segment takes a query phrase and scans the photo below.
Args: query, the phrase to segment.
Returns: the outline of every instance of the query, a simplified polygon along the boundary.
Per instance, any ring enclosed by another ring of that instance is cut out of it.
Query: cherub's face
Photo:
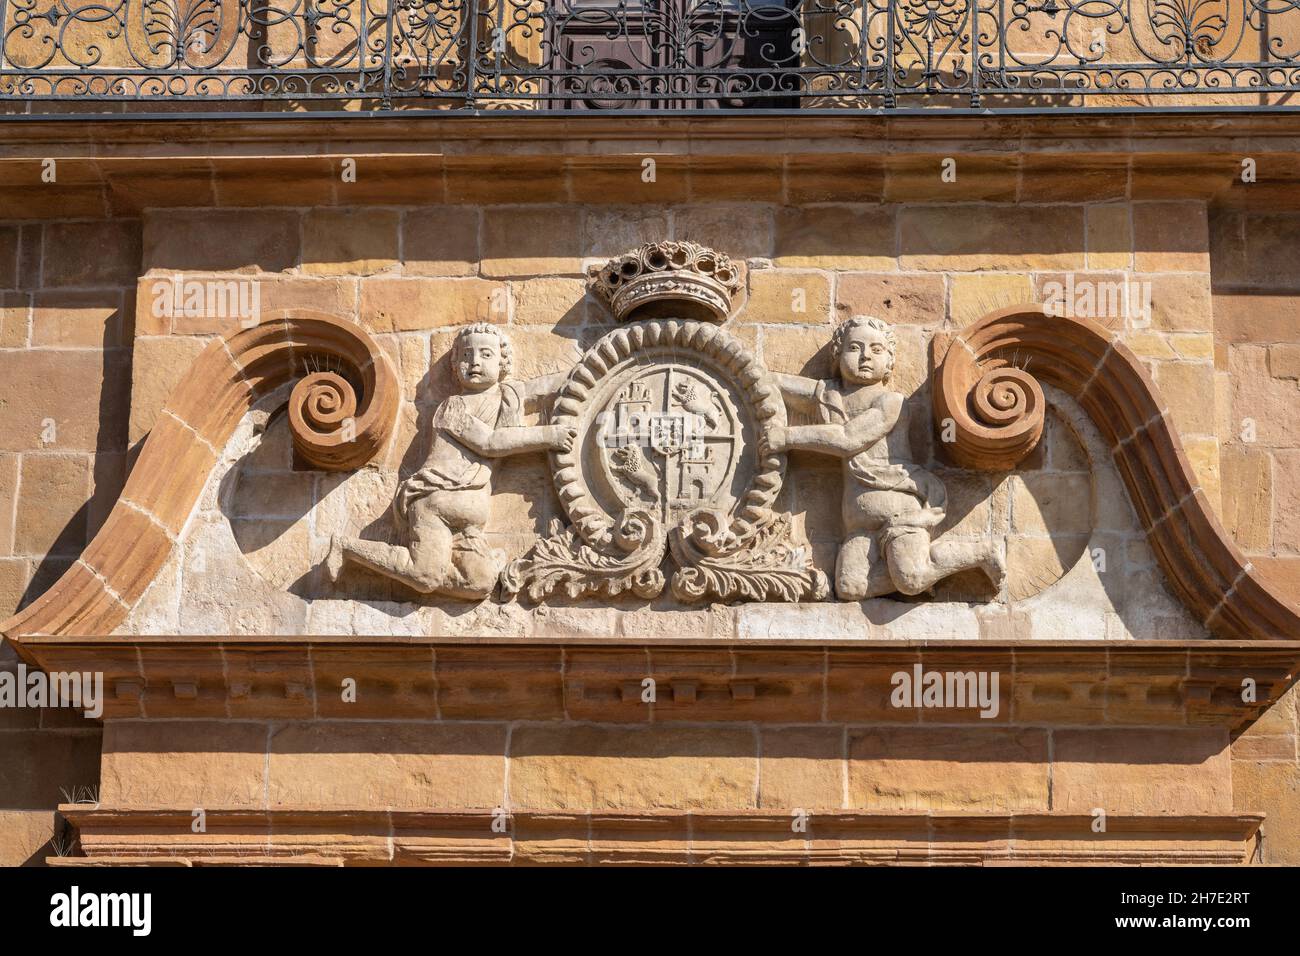
[[[501,365],[500,340],[496,334],[475,332],[463,337],[457,345],[454,361],[457,376],[463,387],[470,391],[482,391],[499,382]]]
[[[844,381],[855,384],[876,384],[884,380],[892,370],[894,358],[889,349],[885,333],[864,325],[859,325],[847,331],[842,340],[839,361],[841,376]]]

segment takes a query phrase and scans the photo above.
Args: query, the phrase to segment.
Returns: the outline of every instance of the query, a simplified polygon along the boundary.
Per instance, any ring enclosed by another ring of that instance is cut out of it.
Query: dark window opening
[[[605,0],[584,0],[556,12],[549,25],[548,69],[563,75],[553,77],[552,88],[566,95],[562,108],[581,110],[658,109],[790,109],[799,106],[799,75],[785,72],[801,66],[796,41],[800,0]]]

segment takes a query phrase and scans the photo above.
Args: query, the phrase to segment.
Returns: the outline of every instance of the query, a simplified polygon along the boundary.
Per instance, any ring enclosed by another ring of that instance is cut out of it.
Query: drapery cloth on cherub
[[[915,529],[929,529],[943,522],[946,512],[946,490],[942,482],[927,470],[914,463],[873,457],[869,449],[850,457],[846,464],[846,480],[853,480],[867,490],[898,492],[914,496],[918,501],[915,510],[902,511],[887,519],[880,532],[880,544],[885,545],[899,535]],[[817,418],[821,424],[845,425],[849,420],[839,379],[818,381],[813,394]]]
[[[528,401],[539,402],[553,393],[563,376],[541,376],[521,382],[511,379],[511,346],[503,331],[487,323],[476,323],[460,330],[452,346],[452,369],[461,391],[442,401],[433,415],[431,448],[422,467],[399,485],[392,505],[396,524],[408,542],[404,545],[334,535],[325,562],[326,577],[336,582],[346,563],[358,564],[426,594],[437,593],[463,599],[481,599],[491,592],[506,558],[504,551],[490,548],[483,530],[490,516],[494,460],[516,454],[569,448],[576,432],[556,425],[523,425],[523,412]]]
[[[434,438],[429,460],[435,462],[415,472],[399,485],[392,506],[395,520],[399,530],[410,532],[410,508],[419,500],[440,491],[466,491],[486,488],[491,484],[493,471],[488,460],[450,436],[463,431],[466,417],[471,416],[495,429],[519,426],[522,422],[523,400],[513,382],[505,382],[485,393],[452,395],[438,406],[432,420]],[[455,532],[452,543],[453,550],[468,551],[484,558],[491,558],[492,551],[480,525],[468,524]]]
[[[493,471],[485,458],[450,436],[463,429],[465,416],[471,416],[495,429],[519,426],[522,420],[523,400],[514,382],[502,382],[498,388],[483,393],[451,396],[442,402],[436,410],[431,423],[434,437],[429,460],[435,462],[417,471],[399,485],[393,504],[394,514],[401,526],[407,526],[409,509],[416,500],[438,491],[477,489],[489,486]]]
[[[889,324],[877,318],[856,315],[838,327],[832,335],[833,362],[831,378],[823,380],[781,373],[771,373],[786,402],[798,410],[812,413],[819,424],[769,427],[768,446],[775,452],[798,450],[833,456],[842,460],[843,492],[841,511],[845,535],[836,558],[836,593],[841,600],[860,600],[899,592],[909,595],[922,593],[944,578],[970,568],[981,568],[1000,591],[1005,575],[1005,560],[992,536],[933,535],[933,529],[945,519],[946,494],[941,480],[915,462],[909,439],[907,411],[903,396],[888,385],[895,363],[897,343]]]

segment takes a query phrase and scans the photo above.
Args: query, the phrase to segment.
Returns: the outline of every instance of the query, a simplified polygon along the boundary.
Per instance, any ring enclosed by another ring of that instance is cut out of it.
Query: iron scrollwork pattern
[[[1300,89],[1300,0],[1,0],[0,99],[30,102],[34,112],[42,101],[194,102],[331,101],[346,109],[606,110],[873,109],[935,105],[969,107],[1188,105],[1233,102],[1265,105]]]

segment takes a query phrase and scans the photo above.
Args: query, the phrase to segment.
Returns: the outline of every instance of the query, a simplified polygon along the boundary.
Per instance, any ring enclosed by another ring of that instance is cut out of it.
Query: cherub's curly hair
[[[833,369],[838,370],[842,346],[845,335],[851,330],[865,326],[883,334],[890,359],[889,369],[884,378],[886,383],[890,380],[896,359],[897,338],[891,325],[882,319],[859,314],[850,318],[835,328],[832,336],[831,347],[833,358]]]
[[[500,327],[486,322],[477,322],[462,328],[457,334],[453,343],[453,368],[455,368],[454,356],[464,340],[472,334],[494,334],[499,340],[500,365],[499,381],[504,381],[508,379],[511,373],[513,364],[512,345],[509,339]]]

